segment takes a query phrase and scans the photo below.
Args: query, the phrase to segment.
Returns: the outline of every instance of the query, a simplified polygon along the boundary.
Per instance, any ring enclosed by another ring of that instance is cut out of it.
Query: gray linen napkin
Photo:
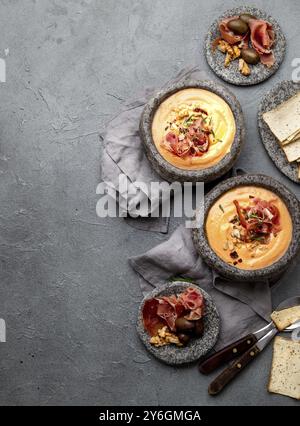
[[[263,326],[270,320],[270,314],[272,310],[271,297],[271,291],[268,282],[247,283],[243,282],[239,283],[230,282],[220,276],[209,268],[195,250],[190,229],[181,226],[174,231],[170,238],[142,255],[131,257],[129,261],[133,268],[139,275],[141,288],[144,294],[155,287],[165,284],[172,277],[178,276],[190,278],[213,297],[218,309],[221,319],[221,330],[219,339],[215,349],[219,349],[242,336]]]
[[[124,109],[119,115],[109,122],[103,135],[104,147],[102,158],[102,180],[112,187],[119,188],[119,175],[122,173],[126,176],[129,192],[134,193],[136,188],[135,182],[142,182],[149,186],[152,181],[160,182],[163,180],[153,171],[145,154],[144,148],[139,136],[139,121],[144,106],[157,90],[147,89],[138,99],[127,104]],[[134,208],[144,198],[148,198],[144,192],[140,191],[137,195],[129,195],[127,212],[129,216],[126,220],[130,225],[142,230],[166,233],[168,229],[169,218],[130,218]],[[182,70],[175,78],[166,83],[163,88],[167,87],[171,84],[192,79],[207,80],[207,75],[196,67]],[[156,204],[160,200],[152,200],[153,209],[156,209]],[[118,192],[117,196],[122,199],[122,194]]]

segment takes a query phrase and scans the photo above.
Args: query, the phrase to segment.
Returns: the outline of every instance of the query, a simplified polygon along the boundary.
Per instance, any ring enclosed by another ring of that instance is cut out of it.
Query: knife
[[[272,320],[269,324],[258,330],[252,333],[247,335],[223,348],[212,355],[204,361],[200,361],[199,366],[199,371],[203,374],[209,374],[217,368],[222,364],[230,361],[249,350],[252,346],[256,344],[263,336],[267,335],[270,331],[275,331],[275,335],[278,331]],[[275,309],[280,310],[288,308],[294,306],[300,305],[300,296],[296,296],[285,300]],[[300,327],[300,321],[299,321],[287,327],[284,331],[288,332]]]
[[[218,376],[217,376],[209,386],[208,391],[209,395],[216,395],[241,371],[262,351],[278,332],[277,328],[273,328],[255,344],[252,346],[236,360],[230,365]]]

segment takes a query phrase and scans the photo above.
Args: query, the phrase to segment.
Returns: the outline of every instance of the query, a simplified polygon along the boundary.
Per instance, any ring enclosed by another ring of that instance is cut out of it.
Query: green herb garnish
[[[183,123],[184,126],[188,126],[191,125],[194,120],[194,114],[193,114],[187,118]]]
[[[263,237],[256,236],[252,236],[251,239],[252,241],[256,241],[265,242],[265,238]]]
[[[220,204],[219,203],[219,207],[222,212],[225,213],[223,206]]]

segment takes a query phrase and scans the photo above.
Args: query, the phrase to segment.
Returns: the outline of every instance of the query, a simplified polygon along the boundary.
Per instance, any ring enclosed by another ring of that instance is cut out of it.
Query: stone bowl
[[[205,260],[207,264],[221,275],[228,279],[243,282],[250,282],[262,280],[268,280],[273,281],[286,270],[299,251],[300,243],[300,205],[296,196],[283,185],[274,179],[265,175],[250,175],[237,176],[224,181],[207,194],[204,203],[204,215],[197,211],[195,219],[196,223],[196,227],[192,230],[194,244],[200,256]],[[285,202],[292,219],[293,229],[292,240],[286,253],[276,262],[268,267],[251,270],[242,270],[226,263],[211,249],[207,239],[204,225],[206,221],[207,215],[212,205],[227,191],[237,187],[246,185],[256,186],[265,188],[275,193]],[[200,219],[203,218],[203,223]]]
[[[221,78],[227,82],[235,85],[248,86],[257,84],[271,77],[278,69],[285,56],[286,47],[286,43],[284,35],[279,25],[276,20],[261,10],[253,7],[241,6],[226,11],[213,22],[207,34],[204,45],[204,51],[208,64],[217,76]],[[261,63],[251,67],[251,74],[246,77],[241,74],[238,69],[238,59],[232,62],[229,67],[225,67],[224,64],[225,55],[221,52],[217,50],[214,53],[212,49],[212,44],[215,39],[220,36],[218,24],[221,20],[227,17],[241,14],[242,13],[250,13],[258,18],[263,19],[271,23],[276,33],[276,41],[274,45],[273,50],[275,57],[275,64],[270,68],[268,68]]]
[[[194,284],[181,281],[175,281],[177,282],[170,283],[155,289],[144,298],[139,308],[137,326],[137,331],[140,338],[148,351],[154,356],[164,363],[171,365],[179,365],[196,361],[201,357],[208,353],[215,345],[219,334],[220,321],[218,312],[212,297],[198,286]],[[202,293],[204,297],[206,305],[204,320],[204,332],[202,337],[193,339],[184,347],[177,347],[174,345],[168,345],[158,348],[150,344],[150,337],[148,333],[144,328],[142,315],[142,311],[145,301],[152,298],[162,296],[168,296],[175,293],[179,293],[187,289],[189,287],[193,287]]]
[[[154,170],[164,179],[170,182],[174,181],[183,182],[210,182],[222,176],[232,168],[240,153],[242,144],[245,137],[245,130],[244,119],[241,107],[236,97],[226,88],[212,81],[200,81],[192,80],[187,82],[176,83],[161,91],[147,103],[141,116],[140,123],[140,135],[145,148],[146,154]],[[230,152],[223,157],[220,162],[211,167],[200,170],[183,170],[172,165],[161,156],[156,147],[152,137],[152,120],[157,109],[164,100],[178,91],[188,88],[197,88],[210,91],[218,95],[226,101],[232,110],[235,119],[236,127],[236,134]]]
[[[300,91],[300,84],[292,81],[281,81],[265,94],[260,103],[258,113],[258,125],[261,139],[268,154],[278,169],[290,179],[300,185],[300,181],[298,178],[298,167],[297,162],[289,163],[284,152],[280,146],[278,141],[268,126],[264,121],[262,117],[264,113],[273,109],[296,94]]]

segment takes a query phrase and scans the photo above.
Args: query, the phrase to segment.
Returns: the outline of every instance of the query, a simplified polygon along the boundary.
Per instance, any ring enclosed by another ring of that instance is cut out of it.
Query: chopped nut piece
[[[229,66],[232,59],[232,56],[228,53],[230,52],[227,52],[225,57],[224,66],[227,67]]]
[[[158,331],[156,336],[152,336],[150,340],[150,343],[157,347],[165,346],[166,345],[171,343],[174,344],[179,347],[183,346],[183,345],[180,341],[177,335],[169,332],[167,326],[165,326],[158,330]]]
[[[224,65],[227,67],[229,66],[231,61],[235,60],[235,59],[240,57],[241,53],[240,49],[235,45],[236,46],[231,46],[229,43],[224,40],[220,40],[218,46],[218,51],[219,49],[222,53],[226,54]]]
[[[240,231],[237,229],[233,229],[232,234],[231,233],[232,237],[240,239],[241,237]]]
[[[233,45],[233,54],[234,52],[233,57],[233,59],[239,58],[241,56],[241,52],[239,48],[237,48],[239,47],[235,45],[234,47]]]
[[[220,40],[218,45],[218,49],[223,53],[226,53],[228,50],[228,48],[232,48],[231,47],[228,42],[227,42],[224,40]]]
[[[239,58],[239,71],[245,76],[247,76],[251,74],[250,68],[249,67],[247,63],[241,58],[240,60]]]

